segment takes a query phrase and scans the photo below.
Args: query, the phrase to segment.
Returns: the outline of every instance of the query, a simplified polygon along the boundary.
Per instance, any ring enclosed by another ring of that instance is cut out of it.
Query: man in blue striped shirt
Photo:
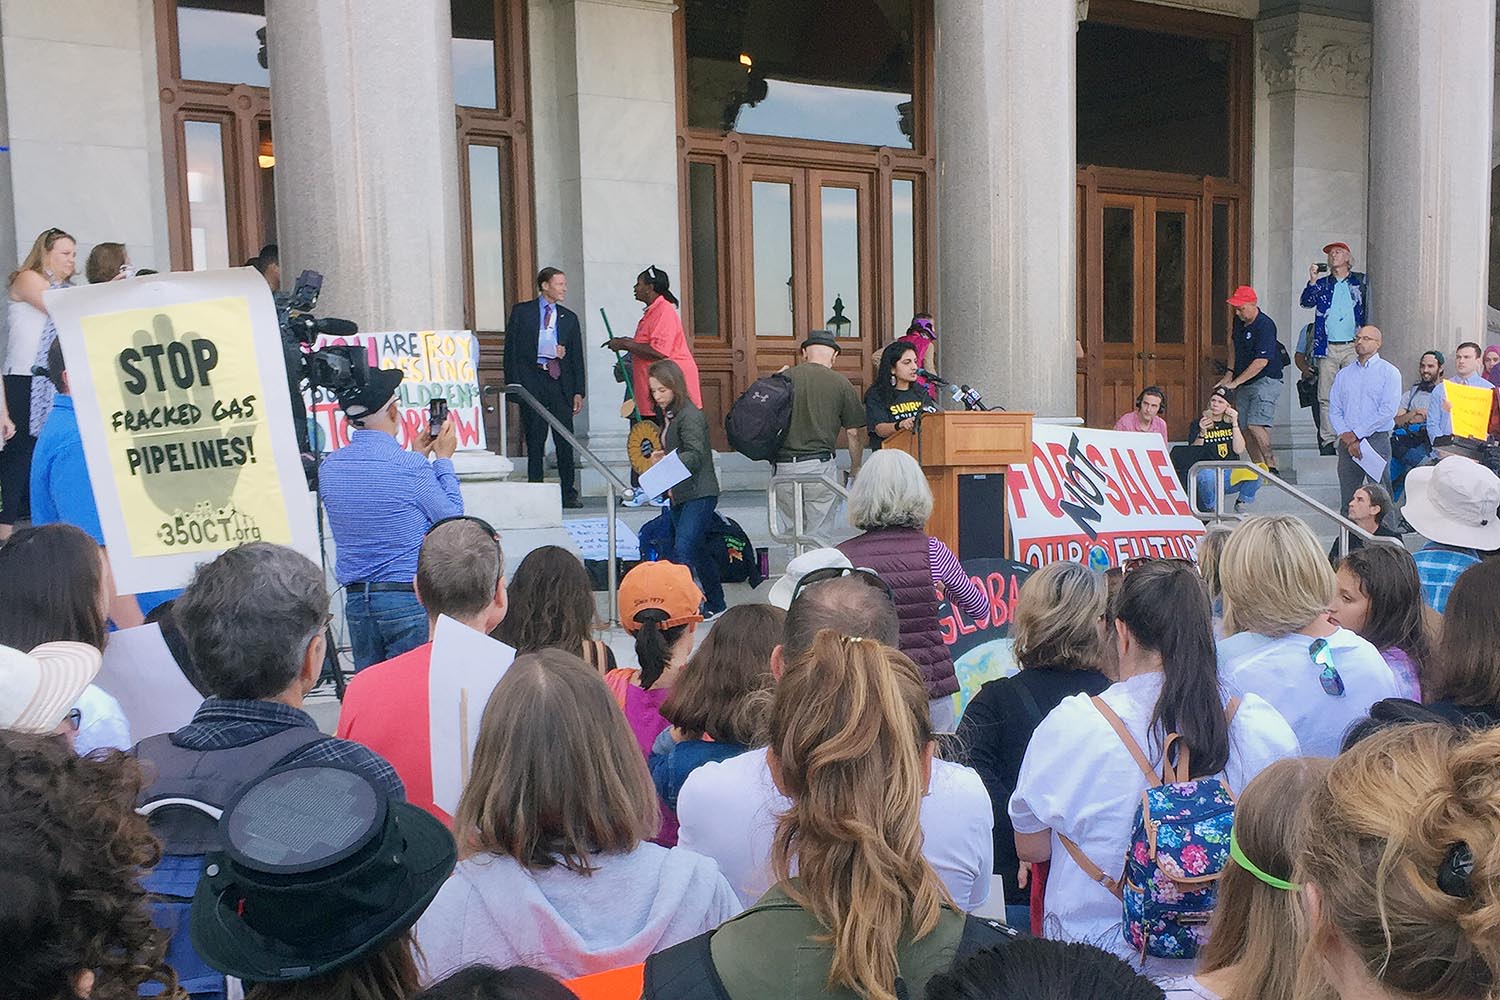
[[[399,370],[370,369],[365,383],[338,394],[338,401],[354,428],[349,443],[327,456],[318,472],[321,494],[336,547],[335,577],[345,590],[345,607],[356,671],[408,651],[428,641],[428,618],[413,589],[420,549],[427,530],[438,521],[464,513],[459,482],[451,460],[457,444],[454,422],[446,421],[434,439],[425,424],[418,430],[412,451],[404,450],[397,438],[401,423],[395,394],[403,376]]]

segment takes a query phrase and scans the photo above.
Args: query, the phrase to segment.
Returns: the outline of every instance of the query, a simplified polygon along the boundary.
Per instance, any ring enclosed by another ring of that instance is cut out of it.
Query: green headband
[[[1271,875],[1263,871],[1246,856],[1239,844],[1232,826],[1230,836],[1230,847],[1231,857],[1243,868],[1257,879],[1274,888],[1290,892],[1300,891],[1300,885]]]

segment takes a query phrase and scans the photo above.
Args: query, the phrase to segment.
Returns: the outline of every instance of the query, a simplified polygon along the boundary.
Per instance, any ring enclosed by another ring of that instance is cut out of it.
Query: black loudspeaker
[[[978,559],[1005,559],[1011,557],[1005,543],[1006,493],[1003,473],[960,475],[958,479],[958,556],[961,560]]]

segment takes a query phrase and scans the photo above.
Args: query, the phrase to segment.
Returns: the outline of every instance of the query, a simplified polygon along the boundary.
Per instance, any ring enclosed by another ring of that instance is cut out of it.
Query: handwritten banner
[[[123,594],[184,585],[196,564],[247,540],[290,544],[316,559],[318,550],[306,484],[298,457],[274,308],[263,280],[251,269],[168,274],[48,292],[45,299],[62,343],[87,466],[116,583]]]
[[[1119,566],[1132,557],[1195,558],[1197,540],[1204,534],[1203,523],[1193,516],[1162,437],[1151,433],[1121,432],[1035,423],[1031,461],[1009,467],[1006,480],[1013,552],[1018,560],[1037,567],[1060,559],[1096,566]]]
[[[1021,585],[1033,570],[1032,566],[1004,559],[971,559],[962,562],[963,570],[989,598],[989,608],[983,618],[973,619],[946,601],[939,606],[939,615],[943,639],[949,650],[960,686],[957,707],[959,715],[985,682],[1015,673],[1016,667],[1009,631]]]
[[[470,331],[419,331],[411,332],[363,333],[345,337],[320,336],[314,349],[337,345],[364,347],[371,369],[388,368],[401,370],[405,375],[397,395],[401,421],[398,438],[404,447],[410,447],[425,424],[428,405],[435,398],[447,399],[449,420],[455,423],[459,449],[486,449],[482,402],[477,374],[478,344]],[[308,410],[315,420],[314,443],[319,450],[330,451],[347,444],[352,428],[330,391],[321,387],[310,394]]]
[[[1495,390],[1490,387],[1476,387],[1445,380],[1444,386],[1447,399],[1451,407],[1452,430],[1453,436],[1483,441],[1487,438],[1492,408],[1495,400]]]

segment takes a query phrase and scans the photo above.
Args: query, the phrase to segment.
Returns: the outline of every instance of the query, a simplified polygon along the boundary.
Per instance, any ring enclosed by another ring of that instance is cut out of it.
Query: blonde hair
[[[1297,920],[1298,894],[1270,886],[1232,860],[1224,868],[1207,944],[1198,957],[1198,973],[1209,973],[1233,967],[1241,977],[1254,977],[1252,986],[1243,980],[1235,988],[1236,997],[1253,995],[1258,1000],[1294,1000],[1297,964],[1288,958],[1300,949]],[[1269,765],[1246,786],[1237,803],[1234,819],[1235,838],[1245,855],[1265,874],[1290,881],[1302,836],[1307,802],[1326,776],[1332,761],[1324,758],[1287,758]]]
[[[893,448],[879,449],[866,459],[851,488],[848,501],[850,524],[858,529],[899,528],[923,529],[933,510],[933,496],[921,467],[911,455]]]
[[[902,940],[923,938],[937,927],[943,904],[953,902],[924,857],[920,810],[926,788],[923,755],[932,738],[927,697],[916,666],[906,655],[868,639],[846,639],[830,628],[817,632],[812,648],[789,665],[777,687],[769,722],[771,756],[791,805],[777,825],[771,862],[778,881],[787,882],[795,858],[801,883],[786,886],[789,895],[828,929],[834,950],[827,981],[829,991],[848,988],[867,1000],[893,1000],[898,973],[896,950]]]
[[[1012,624],[1015,656],[1022,667],[1053,667],[1078,670],[1099,669],[1105,658],[1099,624],[1106,612],[1109,588],[1103,576],[1078,563],[1058,561],[1048,564],[1029,576],[1021,586]]]
[[[1198,540],[1195,557],[1199,572],[1207,588],[1211,601],[1218,602],[1222,596],[1221,561],[1225,545],[1231,533],[1229,528],[1219,525],[1213,525],[1207,529],[1204,535]]]
[[[59,240],[66,239],[76,244],[76,239],[67,232],[54,227],[43,231],[35,240],[31,249],[18,268],[10,273],[7,284],[13,285],[17,277],[25,271],[33,271],[42,276],[47,277],[43,262],[46,254],[50,252]]]
[[[1218,567],[1223,599],[1223,618],[1225,635],[1252,631],[1275,639],[1296,632],[1326,612],[1336,589],[1335,575],[1316,538],[1301,520],[1291,515],[1251,516],[1234,529],[1225,543]]]
[[[1493,997],[1500,980],[1500,788],[1500,731],[1469,732],[1445,725],[1400,725],[1375,733],[1335,759],[1309,803],[1296,880],[1317,890],[1319,905],[1309,927],[1298,979],[1299,997],[1328,994],[1320,958],[1336,941],[1346,946],[1380,987],[1396,995],[1427,1000],[1464,1000]],[[1440,889],[1437,878],[1452,850],[1467,845],[1474,864],[1466,883],[1467,899]]]
[[[453,823],[462,856],[486,853],[509,856],[527,868],[561,866],[584,875],[593,872],[593,855],[626,852],[658,832],[660,817],[655,790],[646,763],[624,716],[602,678],[578,656],[556,649],[546,649],[518,657],[492,691],[484,710],[470,778],[463,791]]]

